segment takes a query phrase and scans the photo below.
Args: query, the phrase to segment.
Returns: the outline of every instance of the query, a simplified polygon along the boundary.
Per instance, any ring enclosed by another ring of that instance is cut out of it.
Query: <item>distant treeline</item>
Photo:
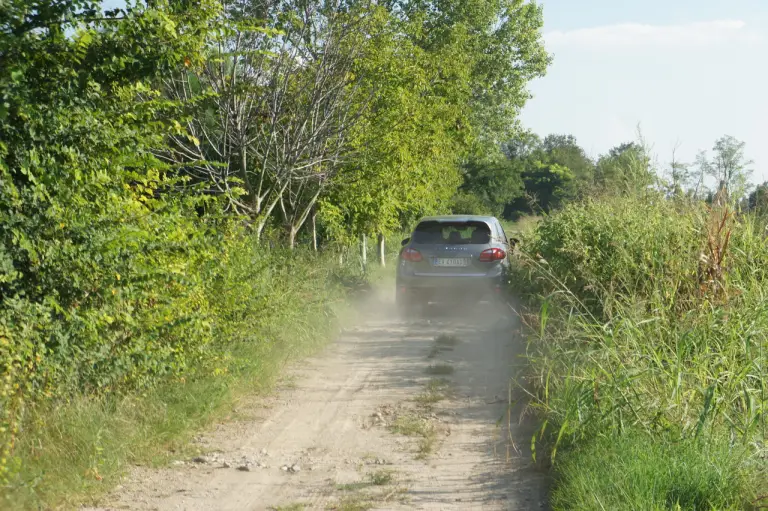
[[[745,157],[745,144],[729,136],[725,136],[715,142],[711,155],[704,151],[699,154],[693,163],[685,163],[675,159],[674,153],[670,162],[661,166],[655,163],[648,149],[641,142],[629,142],[618,145],[596,159],[590,158],[572,135],[548,135],[543,139],[533,134],[521,134],[511,141],[501,145],[501,151],[481,159],[471,159],[462,166],[463,181],[453,199],[452,208],[454,212],[492,213],[513,221],[521,215],[548,213],[563,206],[570,201],[590,196],[630,192],[646,187],[653,187],[669,195],[685,195],[711,203],[719,192],[736,199],[742,209],[768,208],[768,182],[752,188],[749,183],[752,162]]]

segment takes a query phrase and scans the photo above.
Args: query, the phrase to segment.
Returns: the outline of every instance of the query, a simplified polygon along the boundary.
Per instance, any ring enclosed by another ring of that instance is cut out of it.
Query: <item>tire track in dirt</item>
[[[320,356],[303,362],[289,372],[293,383],[271,397],[255,399],[248,407],[248,419],[221,424],[203,436],[202,444],[215,451],[199,463],[190,462],[160,469],[134,468],[119,491],[109,496],[100,510],[123,509],[148,510],[387,509],[544,509],[547,478],[532,465],[529,450],[531,427],[517,424],[519,405],[507,416],[508,382],[519,369],[523,340],[513,334],[519,325],[516,318],[483,304],[470,313],[441,315],[410,321],[397,320],[392,296],[382,292],[362,306],[355,324]],[[424,431],[429,432],[431,453],[426,450]]]

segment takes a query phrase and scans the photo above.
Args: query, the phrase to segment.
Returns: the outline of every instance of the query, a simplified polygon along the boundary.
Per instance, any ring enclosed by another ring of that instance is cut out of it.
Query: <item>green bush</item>
[[[0,275],[0,487],[7,499],[34,503],[66,480],[73,489],[96,479],[103,456],[120,465],[143,436],[157,441],[164,429],[181,433],[190,417],[204,417],[241,377],[266,385],[288,357],[328,338],[334,323],[334,303],[340,292],[337,283],[352,276],[320,256],[270,251],[241,228],[234,213],[222,218],[223,204],[202,191],[165,159],[169,136],[186,137],[182,104],[163,97],[158,79],[203,63],[206,41],[222,7],[218,1],[206,0],[182,8],[165,2],[141,4],[113,19],[98,23],[99,12],[78,1],[50,2],[13,0],[0,8],[10,29],[0,32]],[[163,425],[163,410],[176,410],[176,426]],[[177,389],[192,388],[208,397],[199,401]],[[117,403],[137,399],[134,409]],[[130,433],[120,420],[138,430]],[[146,417],[130,412],[140,408]]]
[[[609,444],[624,435],[642,438],[660,456],[668,456],[666,444],[655,442],[659,435],[685,443],[740,446],[739,467],[750,472],[754,481],[765,461],[750,465],[764,455],[768,398],[765,369],[768,359],[768,312],[765,270],[768,266],[768,248],[756,219],[749,216],[734,216],[722,207],[709,211],[697,204],[673,201],[651,193],[643,197],[605,198],[572,205],[543,221],[523,245],[524,274],[540,306],[529,347],[534,403],[545,419],[541,431],[555,459],[563,452],[568,460],[557,501],[563,510],[579,466],[602,466],[606,478],[617,467],[609,449],[601,461],[598,448],[584,454],[582,446],[604,436]],[[740,503],[760,490],[742,484],[738,488]],[[638,481],[638,486],[654,488],[648,481]],[[718,490],[730,496],[729,487]],[[693,449],[686,456],[705,451]]]
[[[216,248],[217,256],[185,270],[185,281],[190,287],[176,286],[176,296],[160,294],[158,298],[183,307],[175,318],[187,311],[206,316],[199,322],[174,321],[159,330],[136,330],[134,338],[124,344],[129,353],[112,348],[112,362],[122,369],[143,378],[122,386],[86,392],[73,383],[87,379],[82,373],[88,366],[78,357],[67,364],[51,350],[51,371],[72,376],[67,379],[48,381],[52,396],[17,392],[19,407],[12,423],[22,430],[4,437],[14,447],[6,459],[4,481],[0,488],[0,500],[15,509],[53,507],[63,501],[75,503],[86,494],[98,493],[117,481],[126,464],[164,459],[185,449],[185,439],[240,394],[267,389],[279,376],[289,360],[309,353],[329,341],[337,330],[337,314],[348,290],[340,283],[359,282],[364,278],[357,267],[339,266],[335,255],[270,249],[243,233],[232,229],[224,236],[207,238],[209,248]],[[45,310],[33,325],[63,329],[68,323],[54,323]],[[154,346],[153,358],[176,361],[160,372],[146,353]],[[103,355],[103,372],[87,372],[87,376],[110,375],[110,359]],[[133,313],[138,325],[146,324],[145,316]],[[21,310],[17,313],[30,321],[30,310]],[[194,303],[181,301],[191,295],[197,297]],[[157,311],[148,313],[153,322]]]
[[[614,296],[650,296],[661,291],[661,303],[670,306],[676,299],[687,298],[695,290],[698,254],[703,247],[700,233],[703,211],[691,204],[684,205],[656,198],[617,197],[569,205],[562,211],[541,221],[532,239],[528,240],[528,253],[543,261],[550,273],[546,278],[555,278],[596,314],[608,312]]]

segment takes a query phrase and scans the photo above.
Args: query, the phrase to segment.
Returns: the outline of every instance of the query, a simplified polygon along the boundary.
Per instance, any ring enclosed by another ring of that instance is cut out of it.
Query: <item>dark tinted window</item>
[[[416,244],[486,244],[490,242],[491,236],[491,231],[489,226],[482,222],[447,222],[427,221],[419,224],[414,231],[413,240]]]

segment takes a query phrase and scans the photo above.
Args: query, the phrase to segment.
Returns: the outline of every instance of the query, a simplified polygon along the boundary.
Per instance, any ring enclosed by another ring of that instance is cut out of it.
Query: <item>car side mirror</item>
[[[411,240],[411,238],[407,238],[403,240],[402,239],[401,246],[404,246],[408,244]]]

